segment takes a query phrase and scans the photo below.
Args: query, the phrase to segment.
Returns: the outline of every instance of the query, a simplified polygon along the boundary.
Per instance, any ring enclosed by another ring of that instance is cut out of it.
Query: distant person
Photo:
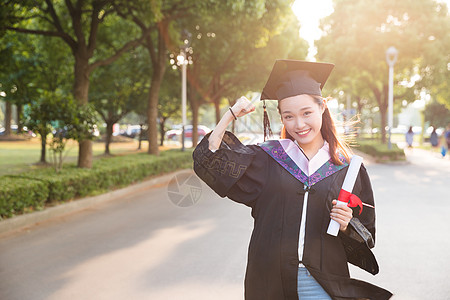
[[[448,124],[446,130],[445,135],[444,133],[445,137],[445,142],[447,146],[446,152],[449,151],[450,147],[450,124]],[[445,153],[442,155],[445,156]]]
[[[433,130],[430,136],[430,142],[433,148],[434,146],[434,148],[438,147],[439,142],[438,137],[438,135],[436,131],[436,128],[433,127]]]
[[[406,134],[405,135],[406,141],[408,145],[408,148],[412,148],[414,133],[412,129],[412,126],[410,126],[410,127]]]

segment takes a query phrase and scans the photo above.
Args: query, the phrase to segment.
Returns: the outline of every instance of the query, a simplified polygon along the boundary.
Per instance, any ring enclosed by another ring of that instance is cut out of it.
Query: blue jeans
[[[299,300],[313,299],[316,300],[331,300],[331,298],[314,278],[305,267],[298,267],[298,283],[297,287]]]

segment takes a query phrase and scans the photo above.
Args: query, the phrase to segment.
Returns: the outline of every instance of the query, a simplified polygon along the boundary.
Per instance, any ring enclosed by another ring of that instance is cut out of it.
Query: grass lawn
[[[34,138],[27,141],[0,141],[0,176],[10,174],[14,174],[27,171],[33,169],[43,167],[37,163],[40,158],[41,147],[40,139]],[[138,151],[138,141],[132,139],[130,142],[114,143],[110,144],[110,151],[112,155],[121,155],[142,152],[146,152],[148,148],[148,141],[142,141],[142,150]],[[65,163],[76,163],[78,155],[78,143],[72,140],[67,143],[65,153],[66,157],[64,160]],[[105,144],[101,142],[94,142],[93,149],[94,159],[104,157]],[[49,149],[47,146],[46,157],[47,162],[51,162],[51,154]],[[178,147],[178,145],[172,144],[160,148],[161,151],[174,147]]]

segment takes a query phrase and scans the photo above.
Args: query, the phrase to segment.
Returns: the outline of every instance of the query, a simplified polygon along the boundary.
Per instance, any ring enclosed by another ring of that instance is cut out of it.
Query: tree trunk
[[[386,138],[386,133],[387,115],[387,110],[384,106],[380,106],[381,127],[381,140],[382,144],[386,144],[387,139]]]
[[[388,102],[388,85],[383,85],[383,89],[381,93],[381,98],[378,103],[380,104],[379,106],[381,117],[381,132],[382,144],[387,144],[386,127],[388,122],[387,118]]]
[[[75,54],[75,61],[74,74],[75,78],[74,85],[74,89],[73,93],[75,98],[79,104],[88,104],[89,80],[89,69],[88,58],[83,57],[81,54]]]
[[[5,103],[6,107],[5,112],[5,119],[4,123],[5,131],[5,136],[10,136],[11,134],[11,129],[12,111],[12,106],[11,102],[7,101]]]
[[[45,131],[41,132],[40,131],[41,139],[41,152],[40,163],[46,164],[46,144],[47,132],[43,132]]]
[[[108,120],[106,123],[107,124],[106,129],[105,146],[105,154],[108,155],[110,154],[110,145],[112,137],[113,131],[113,126],[115,122],[113,121]]]
[[[218,124],[221,118],[220,111],[220,99],[216,99],[214,102],[215,111],[216,119],[216,124]]]
[[[17,124],[18,126],[17,133],[22,133],[23,131],[22,114],[23,106],[21,104],[17,104],[16,107]]]
[[[92,168],[93,156],[93,152],[92,148],[93,142],[90,140],[82,140],[84,141],[79,141],[79,152],[77,166],[80,168]],[[84,153],[81,156],[80,153]]]
[[[157,137],[158,135],[157,121],[158,115],[158,108],[157,110],[159,93],[162,81],[165,73],[166,67],[166,49],[164,39],[161,30],[164,32],[164,29],[160,29],[158,32],[158,51],[157,60],[153,64],[153,71],[150,88],[148,100],[147,116],[148,128],[148,144],[149,142],[148,154],[159,155],[159,149]],[[162,22],[160,26],[164,26]],[[152,51],[147,48],[150,52]]]
[[[196,100],[193,100],[192,102],[191,100],[192,119],[192,126],[193,124],[192,133],[192,147],[196,147],[199,141],[198,128],[198,116],[199,106]]]
[[[362,102],[362,98],[358,96],[356,96],[357,102],[357,115],[358,113],[361,117],[362,113],[363,107],[364,106]]]
[[[381,121],[380,127],[381,131],[381,142],[386,145],[386,124],[387,124],[386,120],[387,116],[386,115],[388,103],[388,86],[386,85],[385,84],[381,90],[376,87],[376,85],[372,84],[370,86],[373,93],[376,101],[377,101],[380,113]]]
[[[165,131],[164,129],[166,118],[159,118],[160,122],[159,124],[160,136],[160,146],[163,146],[164,145],[164,141]]]
[[[159,69],[162,67],[156,67],[151,80],[151,85],[149,93],[148,102],[147,116],[148,122],[148,144],[149,142],[148,154],[159,155],[159,149],[157,139],[158,134],[157,121],[158,112],[157,109],[159,92],[162,81],[162,74],[165,72]]]
[[[140,127],[139,138],[138,149],[139,150],[141,150],[143,135],[143,125],[141,122]]]
[[[74,75],[75,77],[73,94],[78,103],[84,105],[88,103],[89,79],[89,71],[88,58],[80,54],[76,53],[75,56],[75,60]],[[92,154],[93,153],[92,148],[93,144],[91,140],[83,140],[79,141],[78,166],[80,168],[92,168],[92,163],[93,159]]]

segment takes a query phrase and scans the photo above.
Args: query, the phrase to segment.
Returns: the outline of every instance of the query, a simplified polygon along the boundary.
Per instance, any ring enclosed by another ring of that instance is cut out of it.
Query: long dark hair
[[[329,146],[329,153],[333,164],[338,165],[342,165],[343,163],[339,158],[339,152],[343,155],[348,162],[350,161],[350,157],[351,151],[345,141],[340,139],[337,133],[335,123],[327,106],[326,107],[327,98],[323,98],[319,96],[314,95],[310,95],[320,107],[325,107],[322,117],[322,121],[321,132],[323,139],[328,142]],[[281,133],[281,139],[290,139],[293,141],[295,140],[287,131],[283,125]],[[278,104],[278,110],[281,116],[280,108]]]

